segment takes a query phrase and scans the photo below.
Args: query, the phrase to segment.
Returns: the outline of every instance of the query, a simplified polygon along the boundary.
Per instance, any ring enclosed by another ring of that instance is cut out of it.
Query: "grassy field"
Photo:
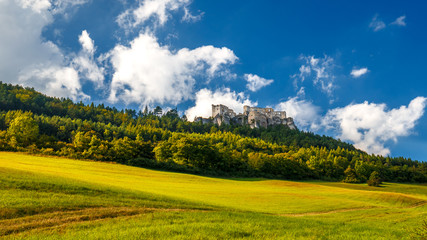
[[[416,238],[415,232],[427,217],[427,185],[386,183],[380,188],[370,187],[366,185],[323,182],[303,182],[257,179],[224,179],[150,170],[114,164],[49,157],[40,157],[15,153],[0,152],[0,237],[7,239],[159,239],[297,239],[407,239]]]

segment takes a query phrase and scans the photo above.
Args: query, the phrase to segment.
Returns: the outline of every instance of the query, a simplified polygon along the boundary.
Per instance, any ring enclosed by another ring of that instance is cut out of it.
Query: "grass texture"
[[[258,179],[229,179],[213,178],[177,173],[150,170],[109,163],[74,160],[63,158],[31,156],[19,153],[0,152],[0,238],[9,239],[409,239],[419,237],[413,233],[427,218],[427,185],[385,183],[378,188],[360,184],[351,184],[315,181],[304,182]]]

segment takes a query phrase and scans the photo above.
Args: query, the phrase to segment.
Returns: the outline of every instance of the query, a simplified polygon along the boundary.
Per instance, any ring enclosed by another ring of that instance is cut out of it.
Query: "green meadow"
[[[385,183],[380,187],[370,187],[365,184],[354,184],[314,181],[293,181],[258,179],[236,179],[214,178],[178,173],[151,170],[110,163],[75,160],[63,158],[33,156],[20,153],[0,152],[0,237],[6,239],[414,239],[421,238],[416,233],[427,218],[427,185]]]

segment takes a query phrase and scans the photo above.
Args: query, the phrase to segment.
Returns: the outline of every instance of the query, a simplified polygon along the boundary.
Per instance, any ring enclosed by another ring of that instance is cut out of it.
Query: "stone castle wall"
[[[233,123],[243,125],[248,125],[252,128],[267,127],[270,125],[286,125],[292,129],[296,129],[295,125],[292,118],[286,116],[286,111],[275,111],[271,108],[262,108],[256,107],[244,106],[243,113],[236,114],[233,110],[224,105],[221,104],[217,105],[212,105],[212,117],[208,119],[199,117],[194,120],[204,123],[212,122],[219,125]]]

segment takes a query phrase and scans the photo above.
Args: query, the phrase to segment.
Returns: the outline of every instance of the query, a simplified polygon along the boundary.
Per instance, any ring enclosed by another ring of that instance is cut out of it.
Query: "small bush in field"
[[[374,171],[370,176],[369,180],[367,182],[369,186],[372,186],[379,187],[382,182],[379,174],[377,171]]]

